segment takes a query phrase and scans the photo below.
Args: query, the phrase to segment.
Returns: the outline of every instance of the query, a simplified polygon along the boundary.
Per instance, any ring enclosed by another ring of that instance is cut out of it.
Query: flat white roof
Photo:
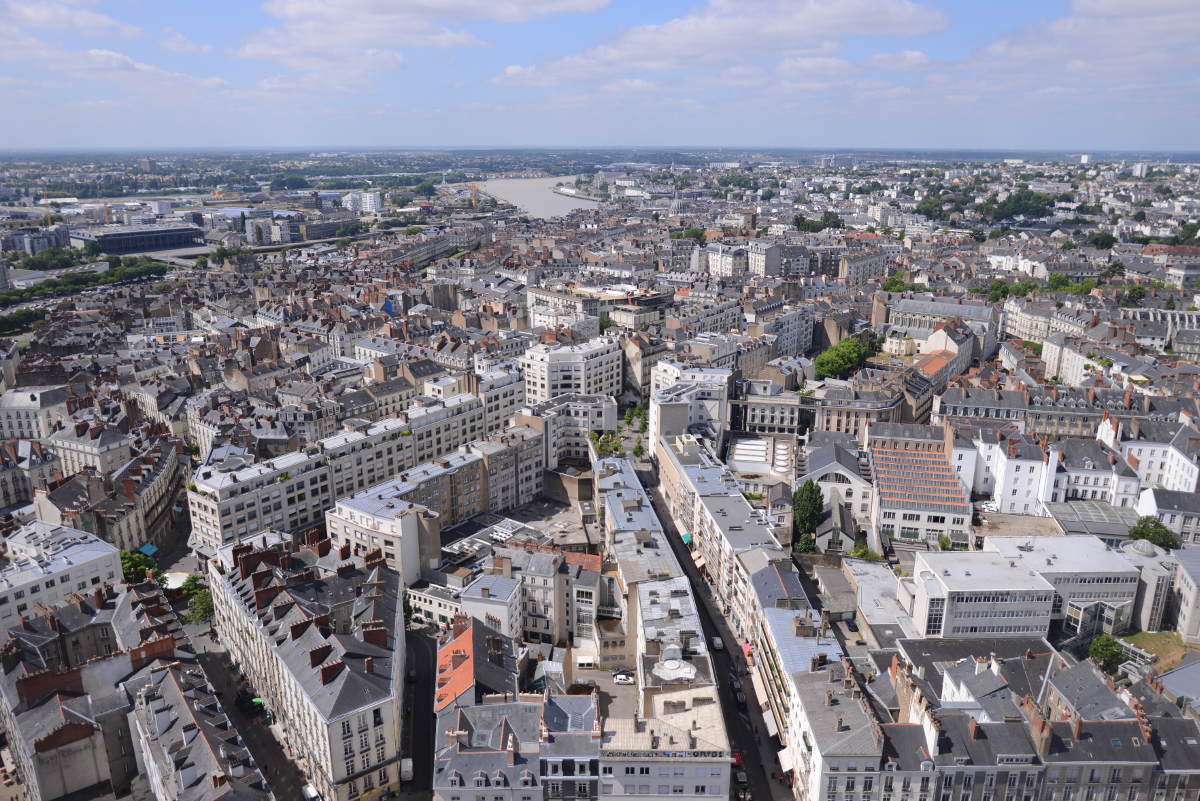
[[[918,554],[914,568],[914,576],[923,581],[936,580],[949,592],[960,592],[990,590],[1040,590],[1053,591],[1053,586],[1036,572],[1031,564],[995,553],[985,552],[942,552]]]
[[[1007,559],[1017,560],[1019,565],[1026,565],[1040,573],[1138,573],[1137,569],[1117,551],[1095,536],[1020,537],[986,538],[983,551],[997,553]]]

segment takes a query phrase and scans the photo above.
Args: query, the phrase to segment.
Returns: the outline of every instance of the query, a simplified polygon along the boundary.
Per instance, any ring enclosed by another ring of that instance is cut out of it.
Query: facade
[[[953,638],[1044,637],[1048,633],[1056,591],[1052,584],[1036,572],[1014,568],[1011,560],[998,553],[922,552],[916,554],[912,578],[900,580],[897,592],[918,630],[927,638]]]
[[[871,510],[872,533],[879,538],[880,552],[888,540],[938,542],[944,535],[961,547],[970,545],[972,511],[969,489],[951,462],[954,431],[931,426],[877,424],[868,427],[866,436],[875,478],[875,490]]]
[[[102,473],[111,473],[127,463],[131,456],[132,441],[117,428],[105,425],[92,425],[85,421],[80,421],[54,432],[43,441],[46,445],[59,455],[64,473],[69,475],[91,467]]]
[[[0,625],[10,625],[22,615],[29,616],[36,603],[52,604],[68,597],[72,592],[91,593],[98,587],[121,580],[122,571],[118,549],[83,531],[36,520],[11,533],[7,539],[10,562],[0,573]]]
[[[208,565],[215,612],[214,624],[236,665],[245,673],[269,709],[288,722],[284,743],[323,799],[346,801],[376,790],[399,792],[403,685],[405,673],[404,617],[400,602],[400,575],[386,567],[378,548],[356,558],[347,544],[334,551],[325,539],[288,555],[290,539],[269,531],[253,543],[224,545]]]
[[[527,504],[540,497],[543,491],[544,446],[542,434],[527,425],[510,428],[468,444],[465,450],[481,459],[487,475],[487,510],[495,513],[507,512]]]
[[[861,285],[873,278],[886,276],[889,260],[886,251],[871,249],[852,253],[848,253],[842,256],[840,261],[838,277],[847,281],[852,285]]]
[[[606,395],[616,397],[621,395],[623,383],[622,351],[617,340],[610,337],[601,337],[582,344],[556,346],[541,344],[530,347],[519,360],[523,371],[528,402],[538,404],[562,395],[576,393]]]
[[[617,405],[611,396],[570,393],[546,402],[519,409],[514,419],[516,427],[526,426],[542,434],[543,464],[545,470],[557,470],[563,462],[587,463],[588,458],[589,436],[591,432],[614,432],[617,425]]]
[[[321,440],[308,448],[256,463],[236,454],[198,467],[188,487],[193,529],[190,546],[210,552],[238,537],[271,527],[294,532],[321,524],[324,512],[337,499],[359,491],[401,471],[449,453],[483,435],[484,415],[482,400],[466,393],[439,400],[429,399],[398,416],[363,426],[349,420],[343,433]]]

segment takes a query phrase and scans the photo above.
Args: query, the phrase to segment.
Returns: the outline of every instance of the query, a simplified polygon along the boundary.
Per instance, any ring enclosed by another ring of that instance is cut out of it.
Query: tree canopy
[[[1089,657],[1097,667],[1107,673],[1113,673],[1123,660],[1124,655],[1120,644],[1112,636],[1102,635],[1093,640],[1089,648]]]
[[[120,554],[123,576],[126,583],[140,583],[145,580],[145,571],[150,569],[155,580],[161,582],[163,576],[163,572],[152,559],[139,552],[130,552],[122,550]]]
[[[811,478],[793,493],[793,525],[795,550],[804,553],[815,553],[815,540],[813,536],[820,521],[824,505],[823,496],[820,487]]]
[[[1141,517],[1129,530],[1128,535],[1129,540],[1139,540],[1144,539],[1161,548],[1168,551],[1175,549],[1178,543],[1174,534],[1154,514]]]
[[[819,355],[814,362],[816,379],[820,380],[826,378],[843,376],[860,367],[866,360],[869,354],[867,348],[856,338],[847,338],[842,340],[829,349]]]

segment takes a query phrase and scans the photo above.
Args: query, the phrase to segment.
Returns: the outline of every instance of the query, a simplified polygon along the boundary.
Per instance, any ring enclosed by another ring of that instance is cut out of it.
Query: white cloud
[[[617,33],[611,41],[580,54],[554,59],[536,67],[512,67],[492,77],[494,83],[507,83],[509,74],[519,75],[525,83],[531,83],[531,70],[542,73],[544,84],[592,80],[600,75],[636,71],[675,71],[697,69],[718,69],[745,64],[752,57],[783,55],[832,55],[846,38],[853,36],[910,36],[934,33],[946,27],[949,21],[941,12],[909,0],[709,0],[707,5],[693,9],[687,15],[659,24],[640,25]]]
[[[169,51],[179,53],[208,53],[212,51],[212,46],[208,44],[196,44],[187,39],[182,33],[174,32],[172,28],[166,27],[160,33],[164,38],[159,40],[160,46]]]
[[[81,9],[62,2],[44,2],[22,3],[15,0],[0,0],[0,26],[10,25],[15,27],[39,29],[65,29],[88,35],[134,38],[143,32],[139,27],[113,19],[107,15]]]
[[[930,65],[930,58],[920,51],[904,51],[899,53],[879,53],[868,58],[863,63],[867,66],[890,71],[914,71],[924,69]]]
[[[476,20],[516,23],[556,14],[585,13],[602,9],[609,0],[411,0],[402,3],[391,0],[268,0],[261,8],[280,21],[278,25],[252,34],[244,45],[229,52],[241,58],[271,61],[309,74],[312,78],[345,87],[365,83],[371,74],[382,69],[395,69],[404,64],[399,51],[406,48],[436,48],[479,47],[488,44],[460,26],[461,21]],[[394,55],[382,60],[371,56],[386,52]]]
[[[514,65],[510,65],[497,74],[486,79],[486,83],[520,86],[549,86],[559,83],[556,79],[535,67],[531,66],[526,67]]]
[[[783,79],[795,82],[806,82],[816,80],[825,80],[846,78],[857,74],[862,71],[859,66],[841,58],[819,57],[798,57],[785,59],[776,70]]]

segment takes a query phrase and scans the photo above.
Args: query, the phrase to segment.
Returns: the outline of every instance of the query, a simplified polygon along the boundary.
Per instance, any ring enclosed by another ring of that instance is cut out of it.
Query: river
[[[564,215],[575,209],[584,208],[594,208],[599,204],[595,201],[573,198],[553,192],[553,187],[560,182],[568,184],[574,181],[569,177],[488,180],[478,186],[488,194],[511,203],[534,217],[547,219],[551,217]]]

